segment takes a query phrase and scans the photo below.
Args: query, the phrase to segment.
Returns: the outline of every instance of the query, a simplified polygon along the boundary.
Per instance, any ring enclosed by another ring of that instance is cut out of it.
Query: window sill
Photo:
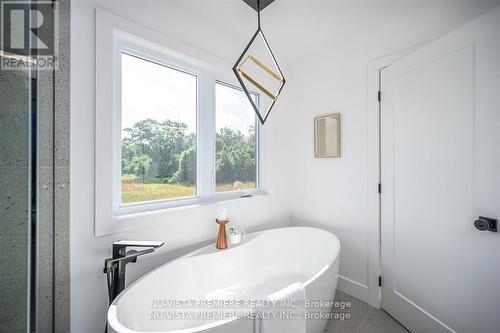
[[[137,218],[177,211],[187,210],[203,206],[213,206],[223,202],[236,202],[244,200],[258,199],[269,196],[264,190],[253,190],[251,191],[244,191],[235,193],[231,192],[218,193],[213,197],[205,199],[199,198],[187,198],[184,200],[179,200],[168,202],[162,202],[157,205],[164,205],[160,208],[156,208],[148,209],[147,204],[139,205],[134,206],[135,211],[129,212],[122,210],[117,212],[113,217],[113,221],[121,221],[133,218]]]

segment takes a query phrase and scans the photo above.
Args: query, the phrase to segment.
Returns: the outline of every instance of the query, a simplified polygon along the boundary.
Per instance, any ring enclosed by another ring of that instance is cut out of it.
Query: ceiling
[[[390,30],[407,31],[410,35],[418,32],[424,40],[436,37],[472,19],[500,4],[497,0],[277,0],[262,11],[262,27],[278,59],[289,66],[312,54],[320,54],[334,47],[340,52],[347,52],[361,44],[367,47],[381,39],[391,39]],[[143,22],[156,30],[163,31],[187,42],[228,59],[236,59],[255,30],[257,23],[257,13],[241,0],[97,0],[103,7],[136,21]],[[426,22],[432,22],[432,30]]]

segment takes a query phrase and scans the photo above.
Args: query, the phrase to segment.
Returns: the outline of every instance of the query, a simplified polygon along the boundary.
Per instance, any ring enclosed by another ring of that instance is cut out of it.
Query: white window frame
[[[114,50],[114,78],[113,82],[114,88],[114,113],[113,158],[113,177],[114,181],[113,192],[113,211],[115,216],[119,216],[141,212],[160,210],[168,208],[232,199],[260,194],[261,182],[259,178],[260,162],[260,154],[261,142],[257,133],[261,131],[261,127],[256,116],[256,144],[257,150],[256,155],[256,189],[216,193],[216,113],[215,92],[216,84],[222,84],[237,90],[244,91],[233,83],[220,78],[221,73],[214,70],[209,70],[193,63],[186,57],[169,55],[169,50],[158,51],[154,48],[145,46],[138,40],[134,40],[129,36],[118,33],[115,35]],[[121,60],[124,53],[185,73],[196,76],[197,80],[196,126],[197,142],[197,195],[192,197],[164,199],[126,204],[121,204],[121,118],[122,110],[121,103],[122,99],[121,90]],[[253,92],[257,97],[257,103],[260,97],[258,93]]]
[[[101,10],[97,10],[96,25],[96,155],[95,194],[96,227],[95,232],[97,236],[133,229],[141,228],[138,218],[153,214],[165,213],[174,208],[188,208],[203,204],[213,204],[222,201],[266,194],[264,190],[263,163],[263,129],[256,119],[256,189],[216,193],[216,132],[215,119],[216,115],[215,94],[216,83],[220,83],[240,90],[230,66],[211,65],[172,50],[157,42],[159,38],[156,33],[147,31]],[[197,76],[197,168],[197,195],[193,197],[168,199],[126,204],[121,204],[121,61],[122,53],[128,54]],[[134,225],[126,225],[128,220],[134,220]]]

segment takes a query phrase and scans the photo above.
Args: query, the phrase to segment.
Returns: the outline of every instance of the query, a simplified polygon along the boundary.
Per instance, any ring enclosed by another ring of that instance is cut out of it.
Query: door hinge
[[[381,91],[378,91],[377,96],[378,101],[380,102],[381,100]]]
[[[380,275],[378,281],[379,287],[383,286],[382,285],[382,278]]]
[[[382,192],[382,187],[380,182],[378,185],[378,193],[381,194]]]

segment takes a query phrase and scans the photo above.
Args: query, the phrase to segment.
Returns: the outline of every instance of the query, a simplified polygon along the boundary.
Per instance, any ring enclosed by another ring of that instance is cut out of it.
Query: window
[[[263,193],[261,168],[262,130],[249,101],[229,68],[219,68],[170,50],[156,43],[146,41],[156,33],[150,32],[143,36],[140,30],[138,36],[112,27],[115,21],[108,18],[108,14],[100,13],[98,18],[96,70],[95,175],[95,199],[96,235],[104,235],[138,228],[149,223],[158,223],[167,209],[239,198]],[[254,102],[259,103],[259,94],[253,93]],[[127,25],[125,30],[135,28]]]
[[[241,89],[219,82],[216,85],[216,192],[227,192],[254,189],[257,189],[257,137],[256,133],[257,125],[257,119],[254,111],[245,94]],[[258,102],[258,97],[255,93],[251,95],[256,105]]]
[[[193,197],[197,195],[196,151],[197,147],[196,119],[197,115],[197,76],[133,55],[122,52],[121,57],[121,203],[126,204]]]
[[[179,211],[193,208],[198,205],[264,194],[262,144],[265,134],[229,65],[225,64],[201,51],[189,47],[156,32],[101,10],[96,9],[95,151],[95,237],[124,232],[171,221],[183,215]],[[262,96],[252,92],[255,103],[262,103]],[[214,59],[211,65],[198,59]],[[177,51],[168,49],[167,45],[174,47]]]

